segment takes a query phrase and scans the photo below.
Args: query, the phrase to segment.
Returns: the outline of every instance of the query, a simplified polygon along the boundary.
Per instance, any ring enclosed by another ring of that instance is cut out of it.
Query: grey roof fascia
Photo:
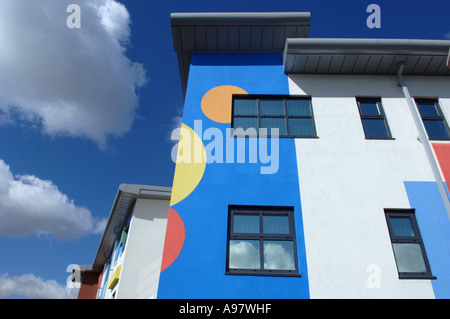
[[[398,54],[412,54],[410,53],[433,55],[448,55],[450,44],[450,40],[424,40],[402,39],[362,39],[352,38],[348,39],[342,38],[310,38],[304,39],[294,38],[286,39],[285,49],[290,53],[318,52],[329,53],[359,53]]]
[[[185,96],[190,66],[191,57],[193,52],[283,52],[286,38],[309,37],[309,31],[311,14],[307,12],[240,12],[232,13],[228,12],[214,13],[207,12],[205,13],[172,13],[170,17],[171,21],[174,50],[177,54],[178,63],[183,96]]]
[[[375,74],[396,74],[400,62],[405,63],[405,74],[412,75],[450,75],[448,62],[449,56],[450,40],[421,40],[399,39],[330,39],[326,38],[312,39],[295,39],[291,38],[286,40],[283,59],[285,73],[304,73]],[[343,66],[336,63],[342,63],[346,58],[353,61]],[[336,64],[332,65],[334,57]],[[331,68],[335,72],[330,72]]]
[[[118,190],[102,237],[92,266],[92,271],[101,272],[106,261],[108,259],[115,242],[121,234],[121,232],[133,209],[136,201],[139,198],[170,200],[171,194],[171,187],[165,187],[131,184],[121,184]]]
[[[171,22],[172,26],[187,26],[212,25],[235,26],[241,26],[245,25],[249,26],[280,25],[300,25],[309,26],[311,14],[308,12],[206,12],[204,13],[171,13]]]

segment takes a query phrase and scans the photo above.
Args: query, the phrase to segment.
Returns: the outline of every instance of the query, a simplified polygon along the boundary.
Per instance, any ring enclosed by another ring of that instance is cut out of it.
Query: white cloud
[[[260,256],[259,247],[259,243],[254,241],[247,240],[240,240],[242,241],[235,240],[230,241],[230,247],[229,268],[235,268],[260,269]]]
[[[292,248],[289,252],[285,249],[284,245],[288,245],[292,242],[284,242],[280,241],[279,243],[273,242],[264,243],[264,265],[265,269],[295,269],[295,266],[293,256],[293,252]]]
[[[169,126],[170,131],[168,135],[168,137],[170,140],[171,141],[177,143],[180,137],[180,133],[182,122],[182,114],[179,110],[178,112],[178,114],[171,119],[171,123]]]
[[[121,136],[131,128],[138,105],[137,90],[146,83],[145,69],[142,64],[130,61],[126,55],[126,45],[130,39],[130,16],[125,6],[113,0],[76,0],[81,10],[81,28],[67,28],[66,21],[71,13],[66,12],[67,7],[74,0],[1,0],[0,5],[0,114],[7,118],[5,114],[20,114],[20,118],[34,124],[38,123],[44,132],[51,135],[64,135],[87,138],[96,141],[100,147],[105,147],[108,136]]]
[[[13,175],[9,166],[0,158],[0,235],[11,237],[18,237],[27,236],[35,234],[52,236],[59,239],[67,240],[76,238],[85,235],[102,233],[106,224],[106,219],[100,221],[94,218],[88,209],[75,205],[74,201],[70,199],[64,194],[59,191],[58,187],[50,181],[41,179],[32,175]]]
[[[446,33],[444,37],[447,39],[450,39],[450,31],[447,33]]]
[[[16,276],[12,277],[7,274],[0,275],[0,298],[3,299],[12,298],[10,297],[25,299],[72,299],[77,298],[79,289],[73,288],[69,288],[60,284],[53,280],[45,280],[32,274],[25,274],[21,276]]]

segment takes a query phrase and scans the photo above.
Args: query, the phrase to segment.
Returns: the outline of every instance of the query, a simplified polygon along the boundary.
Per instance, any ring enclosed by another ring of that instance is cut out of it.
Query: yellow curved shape
[[[172,194],[170,204],[171,206],[179,202],[185,198],[196,188],[203,176],[206,165],[206,154],[205,147],[201,139],[193,129],[186,125],[182,124],[180,131],[176,164],[172,189]]]
[[[204,114],[210,119],[217,122],[222,123],[231,123],[232,101],[232,94],[243,94],[247,95],[248,93],[244,90],[236,86],[228,85],[223,85],[214,88],[208,91],[203,97],[201,103],[201,107]]]

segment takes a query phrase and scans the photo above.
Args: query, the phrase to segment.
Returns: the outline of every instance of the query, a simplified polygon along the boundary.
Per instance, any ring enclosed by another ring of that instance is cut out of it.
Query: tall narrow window
[[[229,214],[228,237],[227,260],[226,270],[227,274],[251,275],[294,276],[299,276],[296,249],[293,209],[282,207],[230,207]]]
[[[366,139],[392,139],[391,135],[380,99],[376,98],[357,98],[357,102],[360,115]]]
[[[435,279],[436,277],[432,276],[430,266],[426,254],[424,245],[422,240],[417,222],[414,214],[414,210],[385,210],[386,217],[392,244],[394,254],[400,279]]]
[[[444,116],[440,107],[437,100],[433,99],[415,99],[416,103],[427,133],[430,140],[446,140],[450,139],[450,134],[448,126]]]
[[[286,137],[316,137],[316,135],[310,98],[297,97],[263,96],[235,96],[233,100],[233,112],[232,125],[236,136],[240,136],[237,128],[241,128],[249,135],[254,135],[248,132],[253,132],[258,136],[264,135],[264,129],[267,135],[271,135],[271,129],[278,129],[279,136]],[[253,128],[253,131],[246,131]]]

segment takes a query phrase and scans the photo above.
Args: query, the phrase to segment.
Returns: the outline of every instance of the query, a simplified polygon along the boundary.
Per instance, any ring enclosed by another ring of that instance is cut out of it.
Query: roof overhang
[[[167,187],[163,187],[131,184],[120,184],[107,224],[99,245],[92,267],[90,271],[101,272],[106,261],[108,259],[114,245],[115,241],[119,239],[121,232],[131,213],[138,198],[170,200],[171,192],[171,188]]]
[[[259,13],[250,12],[246,13],[171,13],[171,20],[174,48],[177,54],[183,94],[185,96],[192,52],[283,52],[284,70],[286,74],[298,73],[307,74],[353,74],[392,75],[396,74],[400,63],[404,64],[403,75],[450,75],[450,41],[446,40],[373,39],[308,39],[311,15],[307,12],[274,12]]]
[[[286,40],[283,59],[285,73],[320,74],[397,74],[399,63],[404,63],[403,75],[450,75],[449,55],[450,41],[442,40],[379,39],[300,39],[290,38]]]
[[[177,53],[183,95],[185,95],[192,52],[283,52],[286,38],[305,38],[309,36],[310,12],[243,12],[241,13],[171,13],[171,20],[174,49]]]

